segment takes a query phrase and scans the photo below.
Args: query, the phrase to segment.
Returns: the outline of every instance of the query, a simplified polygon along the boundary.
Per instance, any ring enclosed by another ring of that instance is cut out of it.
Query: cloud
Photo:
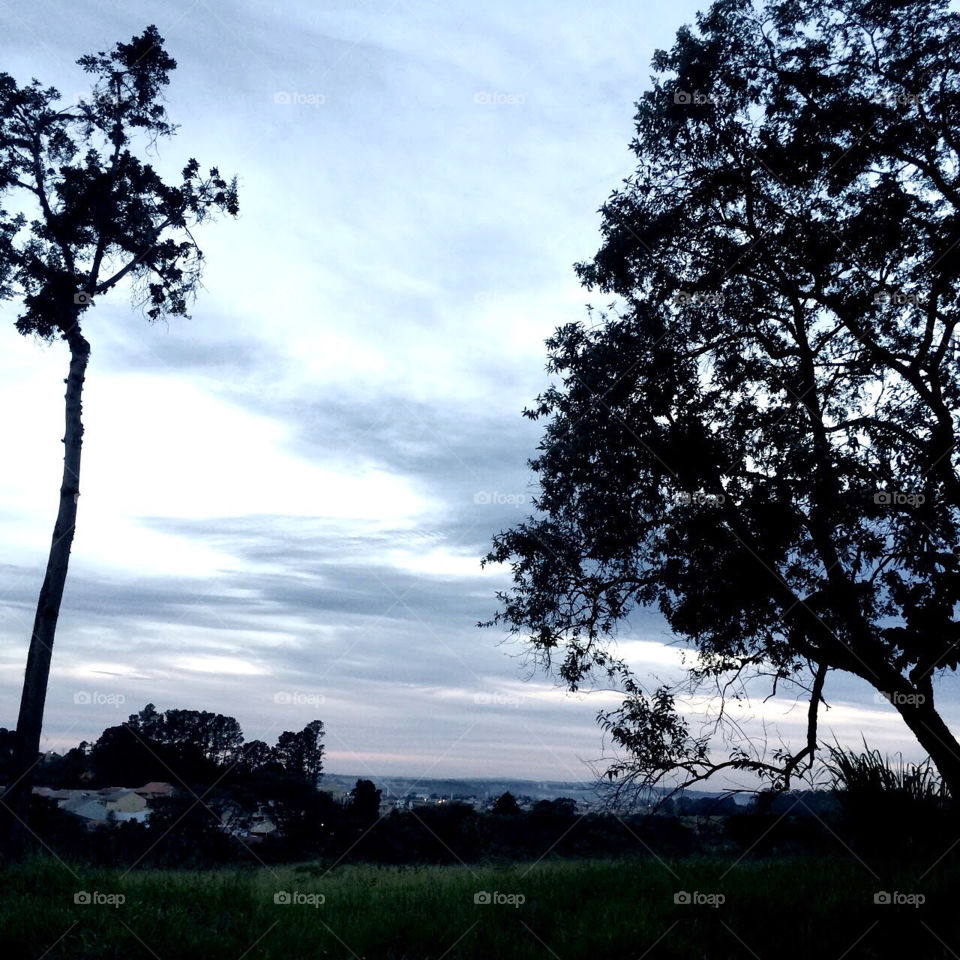
[[[478,566],[492,535],[526,515],[536,491],[528,465],[543,427],[520,416],[548,383],[543,342],[557,326],[583,319],[586,298],[570,268],[598,245],[596,208],[631,168],[632,104],[646,86],[649,58],[700,5],[692,0],[659,10],[617,0],[604,6],[392,3],[256,4],[246,1],[151,9],[84,0],[67,7],[11,3],[0,44],[6,71],[78,92],[85,83],[75,57],[127,38],[154,18],[179,64],[167,96],[180,135],[150,156],[159,171],[174,175],[190,155],[240,176],[242,217],[198,232],[208,268],[191,318],[151,327],[120,292],[97,303],[85,321],[93,346],[86,405],[87,428],[79,525],[54,658],[47,712],[48,745],[74,744],[146,703],[220,710],[238,716],[248,736],[268,738],[319,715],[327,724],[330,767],[361,773],[581,777],[602,748],[594,714],[612,695],[567,696],[523,659],[523,647],[474,624],[491,616],[507,572]],[[63,346],[42,347],[14,333],[15,304],[0,305],[0,444],[8,468],[0,474],[0,676],[6,725],[13,722],[36,595],[43,574],[61,467]],[[644,612],[623,629],[623,648],[645,673],[669,674],[677,655],[661,618]],[[866,703],[862,713],[834,713],[844,734],[888,724],[889,707]],[[93,688],[117,696],[81,707],[73,696]],[[304,693],[278,704],[277,693]]]

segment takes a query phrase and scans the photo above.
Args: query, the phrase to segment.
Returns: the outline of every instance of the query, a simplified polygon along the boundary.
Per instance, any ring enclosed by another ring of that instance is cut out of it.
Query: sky
[[[151,159],[160,170],[177,171],[190,156],[240,178],[241,217],[203,226],[197,236],[208,264],[192,317],[151,326],[119,290],[84,316],[93,351],[85,399],[86,426],[80,515],[47,698],[44,748],[63,750],[146,705],[214,710],[238,717],[247,738],[268,740],[317,718],[326,723],[327,770],[365,776],[590,778],[607,751],[594,717],[618,701],[610,690],[570,694],[525,662],[523,645],[475,624],[492,616],[506,571],[479,567],[492,535],[525,517],[533,490],[529,468],[541,428],[520,415],[547,383],[544,340],[561,324],[583,320],[590,299],[571,268],[597,251],[601,203],[631,169],[632,106],[649,84],[650,56],[696,15],[697,3],[427,2],[416,0],[292,3],[0,0],[0,68],[23,83],[34,75],[72,99],[88,88],[75,60],[156,24],[178,66],[167,92],[169,114],[180,130]],[[21,338],[14,329],[15,305],[0,305],[0,439],[6,467],[0,474],[0,725],[14,727],[34,603],[42,578],[59,489],[65,348]],[[895,711],[861,683],[840,679],[830,687],[820,733],[919,756]],[[644,611],[624,626],[619,645],[642,677],[676,677],[680,652],[660,616]],[[804,727],[804,706],[780,697],[736,707],[744,729],[795,739]],[[716,707],[698,700],[683,706],[696,730]]]

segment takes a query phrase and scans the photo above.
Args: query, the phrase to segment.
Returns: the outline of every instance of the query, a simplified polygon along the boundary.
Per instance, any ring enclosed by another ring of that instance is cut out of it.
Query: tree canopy
[[[622,681],[624,707],[600,718],[623,754],[609,773],[629,783],[691,782],[728,767],[753,770],[782,787],[814,758],[818,714],[830,670],[856,675],[887,696],[958,796],[960,748],[936,708],[934,678],[958,663],[960,581],[956,431],[960,399],[955,329],[960,288],[960,21],[942,0],[774,0],[757,9],[747,0],[719,0],[653,61],[654,83],[637,104],[634,171],[602,207],[602,245],[593,260],[576,267],[584,286],[611,299],[589,322],[564,326],[549,340],[549,369],[558,379],[526,413],[546,425],[534,467],[540,486],[534,517],[497,536],[487,560],[511,563],[514,583],[494,620],[529,638],[532,651],[574,689],[598,671]],[[680,689],[734,693],[760,675],[780,689],[791,685],[810,702],[806,743],[769,755],[760,746],[738,745],[722,760],[710,735],[694,735],[675,701]],[[638,606],[655,606],[695,655],[683,686],[646,690],[613,645],[617,630]]]
[[[238,213],[237,181],[226,181],[215,167],[204,174],[195,158],[186,162],[177,185],[166,184],[152,164],[139,159],[134,149],[175,133],[161,96],[177,63],[166,51],[156,27],[151,26],[128,43],[118,42],[112,50],[80,57],[78,63],[91,78],[91,94],[75,103],[63,103],[59,91],[36,80],[21,86],[8,74],[0,73],[0,197],[16,191],[32,204],[38,216],[32,220],[21,210],[14,215],[0,208],[0,297],[22,299],[23,310],[17,324],[19,331],[49,339],[69,333],[70,321],[92,305],[93,299],[131,277],[148,318],[185,314],[201,273],[202,253],[188,230],[219,212]]]

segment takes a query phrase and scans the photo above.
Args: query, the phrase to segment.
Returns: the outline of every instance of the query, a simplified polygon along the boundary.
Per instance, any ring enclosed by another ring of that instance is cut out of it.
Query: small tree
[[[202,255],[190,230],[219,212],[238,213],[236,181],[227,182],[214,167],[204,177],[196,160],[189,160],[177,185],[167,185],[150,164],[141,161],[133,150],[174,133],[161,96],[176,63],[164,50],[163,39],[153,25],[127,43],[118,43],[113,50],[82,57],[78,62],[93,79],[91,97],[61,107],[59,91],[35,81],[20,87],[8,74],[0,74],[0,198],[16,194],[19,207],[33,207],[33,218],[0,210],[0,296],[23,304],[16,326],[21,334],[65,342],[71,355],[66,393],[65,454],[59,508],[30,642],[17,727],[16,758],[2,801],[8,843],[16,846],[38,752],[51,657],[76,522],[83,432],[82,393],[91,348],[80,324],[97,299],[127,279],[133,282],[135,297],[151,321],[170,315],[184,315],[200,280]]]
[[[496,619],[530,637],[533,651],[575,688],[595,669],[623,682],[623,708],[600,718],[624,757],[609,772],[622,784],[693,783],[724,769],[751,770],[782,788],[814,761],[819,713],[829,672],[853,674],[887,697],[933,760],[954,797],[960,796],[960,745],[939,711],[933,679],[960,662],[960,475],[958,471],[960,272],[960,20],[942,0],[878,3],[871,0],[772,0],[760,11],[748,0],[720,0],[654,58],[655,84],[636,106],[636,171],[603,207],[603,244],[592,262],[577,267],[583,283],[614,300],[596,324],[564,326],[549,342],[551,370],[561,379],[528,414],[548,422],[535,467],[541,484],[539,515],[497,537],[487,560],[512,563],[514,583]],[[674,703],[677,692],[742,693],[749,677],[792,689],[808,701],[806,738],[794,749],[767,752],[763,741],[713,753],[713,729],[694,734]],[[610,643],[616,631],[638,605],[656,606],[694,654],[684,684],[646,691]]]
[[[496,798],[491,808],[492,813],[498,815],[516,815],[521,813],[521,809],[516,799],[513,794],[508,791]]]
[[[381,800],[381,792],[370,779],[358,779],[354,787],[348,794],[347,812],[365,824],[372,824],[378,819]]]

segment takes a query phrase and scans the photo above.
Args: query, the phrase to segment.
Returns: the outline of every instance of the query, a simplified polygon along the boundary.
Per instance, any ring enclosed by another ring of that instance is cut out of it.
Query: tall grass
[[[15,960],[136,960],[418,960],[725,960],[923,956],[924,960],[948,960],[960,951],[960,914],[954,906],[960,872],[954,863],[898,863],[874,871],[839,849],[836,857],[817,859],[696,858],[664,861],[545,861],[535,865],[386,868],[352,865],[329,870],[316,863],[275,869],[188,871],[95,869],[44,859],[0,868],[0,953]],[[924,895],[923,910],[878,903],[879,891]],[[118,905],[76,902],[78,890],[114,898]],[[316,899],[322,894],[322,904],[295,902],[293,895]]]
[[[827,746],[828,758],[824,765],[831,778],[832,788],[839,793],[854,797],[875,798],[896,796],[920,805],[938,806],[949,798],[949,792],[932,762],[927,759],[918,764],[905,761],[900,753],[894,757],[884,756],[875,748],[870,748],[864,738],[862,751],[846,750],[838,744]]]

